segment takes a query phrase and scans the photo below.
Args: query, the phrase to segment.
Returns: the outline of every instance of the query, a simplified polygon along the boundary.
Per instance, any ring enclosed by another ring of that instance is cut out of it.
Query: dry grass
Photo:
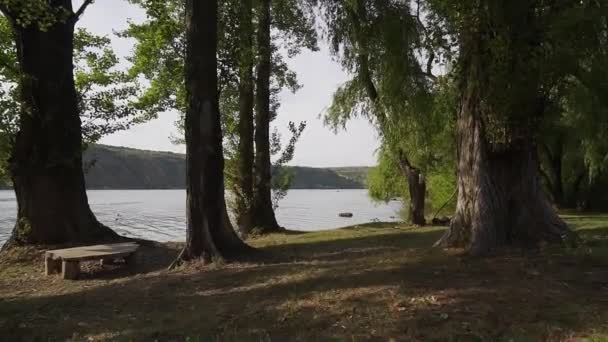
[[[608,216],[567,216],[585,239],[585,245],[575,250],[549,249],[531,254],[516,250],[504,251],[492,258],[477,260],[458,255],[458,251],[442,251],[429,248],[442,232],[441,228],[414,228],[384,224],[376,224],[324,232],[277,235],[251,240],[252,244],[274,256],[264,263],[201,266],[195,263],[169,273],[166,269],[180,246],[153,244],[144,247],[139,268],[133,271],[122,267],[103,269],[93,264],[87,265],[84,280],[66,281],[42,275],[41,251],[19,250],[0,256],[0,335],[6,340],[81,340],[302,341],[330,340],[415,341],[563,341],[575,340],[608,341]]]

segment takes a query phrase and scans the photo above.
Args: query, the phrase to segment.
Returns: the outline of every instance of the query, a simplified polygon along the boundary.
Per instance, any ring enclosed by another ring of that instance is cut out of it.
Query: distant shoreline
[[[186,170],[185,155],[174,153],[147,151],[112,146],[94,145],[88,148],[83,155],[83,167],[85,171],[85,183],[88,190],[181,190],[186,188]],[[367,176],[371,168],[364,166],[322,168],[295,166],[286,166],[285,170],[292,175],[292,181],[290,189],[329,190],[366,189]],[[11,190],[4,182],[0,187],[1,190]]]

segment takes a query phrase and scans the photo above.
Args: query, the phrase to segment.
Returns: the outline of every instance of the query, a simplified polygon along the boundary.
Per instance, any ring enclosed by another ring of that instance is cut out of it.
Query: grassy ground
[[[192,264],[171,272],[164,270],[180,248],[175,244],[144,246],[136,271],[120,267],[103,269],[93,264],[85,265],[84,280],[68,281],[42,276],[41,251],[21,250],[0,256],[0,335],[3,340],[83,340],[298,341],[334,340],[411,341],[564,341],[576,340],[608,341],[608,216],[566,216],[585,240],[583,247],[574,250],[548,249],[533,253],[511,250],[487,259],[471,259],[454,252],[429,249],[442,232],[441,228],[413,228],[388,224],[376,224],[324,232],[276,235],[250,241],[254,245],[282,259],[276,262],[203,266]]]

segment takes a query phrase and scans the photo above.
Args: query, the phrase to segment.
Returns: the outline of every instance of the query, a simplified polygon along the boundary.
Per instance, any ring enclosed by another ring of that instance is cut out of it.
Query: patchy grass
[[[581,234],[585,242],[581,248],[570,250],[552,248],[533,253],[510,249],[488,259],[471,259],[453,251],[443,251],[429,248],[444,230],[440,228],[415,228],[391,224],[372,224],[324,232],[279,234],[252,240],[251,244],[275,256],[272,262],[203,266],[191,264],[174,271],[165,270],[179,249],[178,244],[152,244],[144,246],[137,270],[120,267],[102,269],[94,264],[85,265],[84,280],[69,281],[43,276],[42,252],[32,249],[17,250],[0,256],[0,334],[3,340],[88,340],[293,341],[339,340],[418,341],[608,341],[608,215],[576,216],[565,217]]]

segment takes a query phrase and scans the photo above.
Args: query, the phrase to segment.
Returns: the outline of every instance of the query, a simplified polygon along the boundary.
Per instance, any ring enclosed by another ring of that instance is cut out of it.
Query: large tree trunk
[[[36,21],[24,29],[15,21],[14,26],[21,79],[21,114],[19,122],[19,129],[10,161],[11,174],[18,205],[17,223],[8,244],[76,244],[118,238],[114,232],[97,221],[88,204],[82,165],[82,147],[81,124],[73,73],[73,54],[74,20],[57,21],[45,31],[40,30]],[[71,0],[54,0],[49,4],[58,9],[62,7],[72,13]]]
[[[187,156],[187,231],[186,244],[178,260],[187,260],[198,258],[208,261],[223,259],[233,259],[244,255],[252,249],[240,240],[230,224],[226,210],[224,187],[224,163],[221,124],[217,91],[217,1],[208,1],[188,0],[186,4],[187,47],[186,62],[186,85],[188,100],[188,106],[185,121]]]
[[[252,13],[252,0],[243,0],[240,2],[239,15],[239,49],[240,53],[239,70],[239,135],[238,158],[238,183],[236,191],[236,219],[239,230],[245,235],[249,233],[253,227],[252,207],[253,201],[253,177],[254,155],[254,129],[253,108],[254,100],[253,67],[254,55],[252,38],[253,34]]]
[[[526,54],[532,55],[536,47],[532,14],[526,15],[530,9],[525,7],[493,12],[495,16],[510,15],[492,24],[480,22],[478,30],[461,40],[462,60],[461,106],[457,120],[458,176],[457,184],[458,188],[457,208],[449,230],[437,244],[446,247],[465,247],[472,255],[485,255],[502,246],[513,245],[532,247],[542,242],[576,242],[576,236],[559,217],[547,200],[539,182],[537,150],[534,136],[537,129],[538,116],[543,112],[544,101],[539,96],[539,76],[534,64],[529,64]],[[503,59],[500,66],[491,64],[497,60],[492,53],[491,36],[497,33],[507,37],[512,49]],[[504,3],[508,6],[522,5],[519,3]],[[512,25],[505,26],[500,25],[506,21]],[[490,27],[494,27],[492,32],[485,31]],[[497,88],[501,89],[501,94],[496,93]],[[495,72],[504,70],[504,75]]]
[[[255,187],[253,207],[253,226],[262,234],[282,231],[276,219],[271,198],[272,185],[270,147],[270,124],[271,120],[270,105],[271,48],[270,28],[271,24],[271,0],[259,0],[259,20],[257,36],[257,42],[259,54],[259,59],[257,68],[256,111],[255,144],[256,149],[255,160]]]
[[[536,149],[531,141],[525,146],[496,154],[490,152],[482,134],[482,124],[471,98],[467,99],[458,120],[459,137],[458,188],[458,199],[456,211],[449,230],[439,243],[447,247],[465,247],[474,255],[484,255],[501,246],[512,245],[531,247],[541,242],[558,242],[575,240],[574,235],[556,213],[546,199],[538,179]]]
[[[426,186],[426,181],[424,175],[416,168],[411,165],[402,153],[398,155],[399,161],[399,166],[403,175],[407,179],[410,196],[409,206],[408,219],[412,224],[422,226],[426,225],[425,212]]]

